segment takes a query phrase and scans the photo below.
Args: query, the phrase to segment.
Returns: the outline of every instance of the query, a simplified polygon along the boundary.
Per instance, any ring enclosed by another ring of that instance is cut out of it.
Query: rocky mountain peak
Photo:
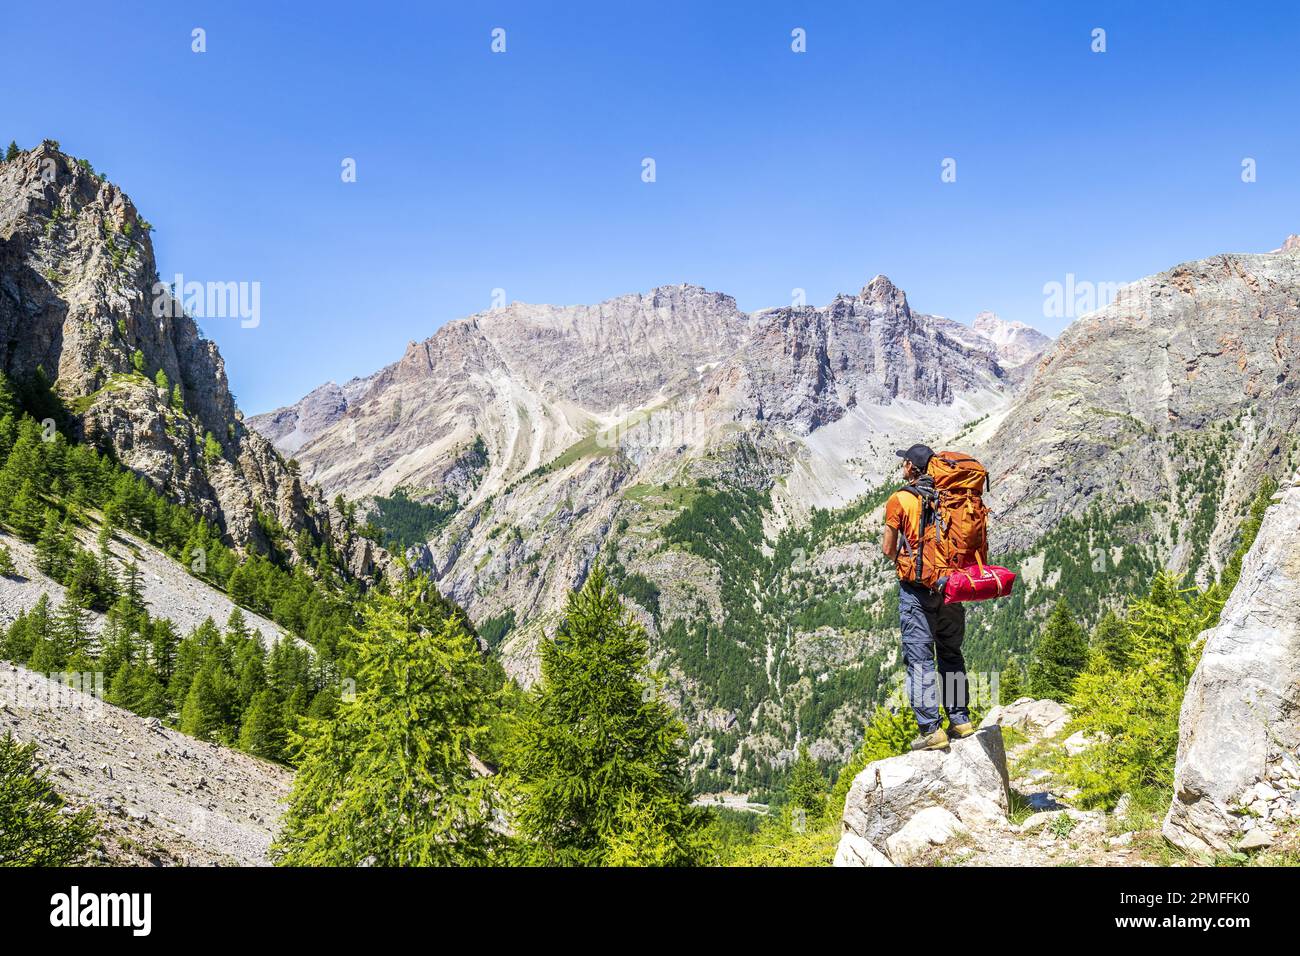
[[[0,371],[20,382],[44,369],[71,412],[73,429],[82,439],[108,452],[170,497],[187,503],[224,530],[231,544],[262,550],[270,546],[258,515],[272,516],[291,537],[304,530],[313,541],[342,533],[318,491],[304,486],[264,438],[246,428],[229,389],[222,356],[158,278],[149,226],[125,194],[85,162],[68,155],[50,140],[0,165]],[[355,570],[368,572],[374,556],[367,541],[337,539],[341,551],[355,558]]]
[[[909,313],[909,307],[905,293],[891,282],[888,277],[882,274],[878,274],[860,291],[859,298],[867,303],[880,309],[902,313]]]
[[[1291,253],[1300,251],[1300,235],[1294,234],[1290,234],[1281,247],[1273,252],[1277,253]]]

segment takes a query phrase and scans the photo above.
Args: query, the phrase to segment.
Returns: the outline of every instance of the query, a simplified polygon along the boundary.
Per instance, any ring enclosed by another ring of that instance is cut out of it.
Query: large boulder
[[[1009,810],[1009,787],[1001,728],[990,726],[963,740],[954,740],[947,751],[919,751],[870,763],[855,777],[846,800],[841,841],[834,863],[838,866],[886,865],[903,863],[927,846],[941,844],[951,837],[969,831],[1005,827]]]
[[[1051,699],[1035,699],[1028,697],[1021,697],[1011,704],[995,707],[988,712],[981,724],[981,728],[995,726],[1015,728],[1032,737],[1053,737],[1065,729],[1070,717],[1068,708]]]
[[[1203,652],[1182,704],[1173,801],[1162,828],[1167,839],[1189,852],[1200,855],[1229,850],[1258,829],[1246,845],[1266,845],[1275,824],[1292,816],[1297,748],[1300,744],[1300,550],[1295,546],[1300,529],[1300,481],[1287,486],[1266,513],[1256,541],[1243,562],[1241,576],[1222,613],[1218,626],[1205,632]]]

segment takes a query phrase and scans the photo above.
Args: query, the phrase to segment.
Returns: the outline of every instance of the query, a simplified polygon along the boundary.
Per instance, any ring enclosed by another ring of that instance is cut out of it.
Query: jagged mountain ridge
[[[294,404],[265,414],[250,416],[247,420],[250,427],[268,439],[282,454],[291,455],[301,446],[326,430],[343,417],[352,403],[365,393],[373,378],[354,378],[341,386],[332,381],[318,387]]]
[[[880,276],[858,296],[840,296],[826,308],[781,308],[745,315],[731,297],[692,286],[665,287],[588,306],[554,307],[518,303],[449,323],[427,341],[409,344],[401,361],[341,389],[329,382],[295,404],[249,419],[286,453],[296,454],[310,480],[351,497],[390,493],[394,488],[432,489],[468,442],[481,435],[488,444],[492,467],[478,494],[481,499],[554,459],[581,440],[640,415],[683,402],[724,424],[728,417],[784,420],[803,435],[843,417],[846,411],[908,399],[927,404],[948,404],[954,393],[984,387],[1001,392],[1007,379],[994,340],[948,319],[911,312],[902,293]],[[872,310],[898,315],[893,324],[872,318]],[[806,336],[796,327],[809,322],[826,326]],[[776,369],[788,342],[791,369]],[[768,379],[753,353],[767,354]],[[791,384],[816,396],[784,393]],[[905,341],[919,343],[915,355]]]
[[[1274,253],[1221,255],[1185,264],[1125,287],[1111,304],[1074,321],[1044,358],[1012,409],[988,441],[1000,547],[1010,551],[1027,547],[1066,517],[1080,515],[1095,502],[1138,502],[1166,510],[1153,529],[1158,536],[1170,525],[1189,532],[1194,513],[1203,507],[1209,564],[1198,570],[1212,571],[1230,550],[1236,526],[1264,476],[1285,473],[1300,430],[1300,245],[1290,244]],[[1183,532],[1165,548],[1169,567],[1197,571],[1193,541]],[[1193,468],[1203,475],[1192,485],[1186,477]],[[1222,432],[1210,446],[1208,437],[1216,427]]]
[[[780,672],[806,665],[829,673],[859,666],[851,646],[868,653],[863,634],[815,638],[803,633],[784,634],[768,649],[754,630],[723,637],[738,658],[733,681],[693,658],[692,641],[680,627],[725,629],[735,580],[726,560],[664,544],[671,525],[693,501],[708,507],[710,496],[735,494],[758,506],[744,546],[754,558],[786,529],[802,525],[813,507],[838,507],[896,472],[898,445],[956,435],[966,423],[1005,408],[1014,390],[991,342],[966,347],[937,318],[912,310],[903,292],[879,275],[855,295],[840,295],[824,307],[778,308],[747,315],[727,296],[690,286],[665,287],[587,307],[512,306],[451,323],[370,378],[368,387],[335,424],[294,452],[307,476],[360,499],[404,486],[421,499],[442,501],[453,488],[461,509],[432,535],[419,557],[447,596],[461,604],[488,633],[506,632],[498,650],[508,670],[527,684],[536,674],[536,643],[552,630],[568,592],[583,581],[596,559],[617,567],[629,602],[655,636],[657,663],[671,673],[680,704],[698,737],[693,763],[704,770],[723,759],[766,768],[784,761],[800,704],[783,700]],[[864,700],[838,717],[827,756],[849,746]],[[487,466],[472,480],[465,480],[466,448],[478,437],[486,447]],[[745,738],[739,749],[710,739],[730,732]],[[719,691],[717,680],[745,684],[751,691]],[[649,581],[653,593],[631,594],[635,581]],[[764,657],[776,659],[771,676],[763,676]]]
[[[158,279],[149,228],[128,197],[116,186],[48,141],[0,165],[0,369],[20,383],[43,371],[71,409],[79,436],[105,450],[178,502],[188,505],[223,529],[232,545],[266,551],[269,545],[257,514],[272,515],[291,539],[304,530],[314,542],[331,539],[356,575],[370,574],[377,554],[369,542],[344,532],[342,519],[316,490],[303,484],[263,436],[246,428],[228,385],[221,355],[169,293],[154,294]],[[160,372],[179,397],[154,382]]]
[[[410,343],[400,360],[366,379],[367,386],[334,424],[294,451],[307,476],[329,490],[353,497],[387,493],[400,486],[435,489],[465,447],[480,435],[487,444],[490,466],[479,492],[483,498],[528,472],[547,463],[576,442],[675,391],[737,347],[748,321],[729,297],[685,285],[621,297],[593,306],[558,307],[515,304],[448,323],[427,341]],[[286,414],[281,409],[256,421]]]

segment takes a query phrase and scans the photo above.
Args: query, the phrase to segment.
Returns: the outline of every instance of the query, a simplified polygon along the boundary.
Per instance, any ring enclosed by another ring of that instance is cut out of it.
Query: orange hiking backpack
[[[941,451],[931,458],[927,471],[933,482],[935,495],[929,503],[933,511],[943,574],[987,561],[987,508],[981,499],[989,478],[986,468],[977,460],[961,452]]]

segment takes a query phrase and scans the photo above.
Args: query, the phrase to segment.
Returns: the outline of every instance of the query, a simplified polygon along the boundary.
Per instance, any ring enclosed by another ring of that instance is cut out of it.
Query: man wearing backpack
[[[953,547],[943,539],[944,518],[938,512],[938,495],[930,467],[935,454],[928,446],[918,444],[895,453],[903,459],[902,467],[906,484],[892,495],[885,506],[884,555],[895,562],[900,581],[899,604],[908,697],[920,729],[920,736],[911,743],[914,750],[946,750],[951,738],[964,738],[975,732],[967,709],[965,662],[961,650],[965,629],[964,605],[944,602],[944,588],[953,558]],[[983,504],[978,502],[979,536],[983,537]],[[939,707],[941,701],[949,722],[947,730],[943,728]],[[954,462],[971,462],[983,472],[973,459],[952,459]],[[974,513],[974,509],[963,500],[963,507]],[[963,540],[960,547],[964,549],[970,542]],[[940,463],[948,469],[949,458]],[[984,490],[981,476],[979,490]]]

